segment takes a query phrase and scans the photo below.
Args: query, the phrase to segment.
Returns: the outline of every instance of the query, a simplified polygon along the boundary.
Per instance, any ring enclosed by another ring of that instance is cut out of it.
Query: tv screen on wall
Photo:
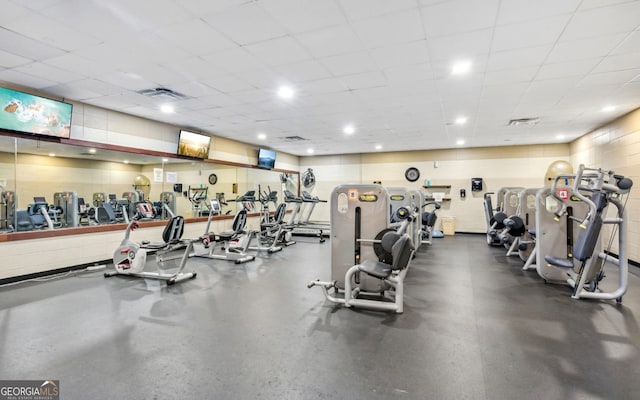
[[[275,151],[267,149],[259,149],[258,158],[258,164],[257,166],[262,168],[273,169],[275,165],[276,153]]]
[[[211,138],[210,136],[200,134],[184,130],[181,130],[180,133],[177,154],[179,155],[193,158],[204,159],[208,158]]]
[[[0,87],[0,129],[30,134],[50,136],[62,138],[69,138],[72,112],[72,105],[70,104],[29,94],[6,88]]]

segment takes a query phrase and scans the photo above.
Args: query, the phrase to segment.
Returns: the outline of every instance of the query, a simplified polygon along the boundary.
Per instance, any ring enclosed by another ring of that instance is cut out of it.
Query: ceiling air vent
[[[531,125],[530,126],[538,124],[540,119],[537,117],[533,118],[529,118],[513,119],[508,122],[508,126]]]
[[[148,89],[137,91],[137,93],[153,98],[158,99],[180,100],[188,98],[183,94],[173,91],[169,89],[160,87],[161,88],[156,88]]]
[[[301,137],[296,135],[292,135],[294,136],[287,136],[283,138],[284,140],[289,141],[306,141],[307,139]]]

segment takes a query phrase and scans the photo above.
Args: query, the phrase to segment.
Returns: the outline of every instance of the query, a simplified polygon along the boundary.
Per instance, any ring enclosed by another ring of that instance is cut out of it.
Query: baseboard
[[[5,278],[0,279],[0,286],[13,283],[39,278],[60,274],[66,273],[72,271],[78,270],[82,270],[88,267],[99,265],[108,264],[112,262],[110,258],[109,260],[105,260],[94,262],[78,265],[39,272],[28,274]]]

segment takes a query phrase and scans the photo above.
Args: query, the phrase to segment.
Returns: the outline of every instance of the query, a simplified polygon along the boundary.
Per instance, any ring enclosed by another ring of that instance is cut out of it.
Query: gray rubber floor
[[[504,249],[488,247],[482,235],[461,235],[434,240],[434,245],[419,252],[407,276],[404,315],[345,309],[326,303],[319,288],[307,289],[308,280],[330,278],[330,244],[301,243],[243,266],[221,261],[192,260],[188,268],[198,272],[198,278],[168,288],[161,282],[116,277],[104,279],[102,271],[79,273],[47,282],[27,283],[0,288],[0,379],[60,379],[61,399],[489,399],[640,399],[640,363],[639,346],[640,280],[634,271],[624,303],[572,300],[567,287],[543,283],[534,271],[522,271],[518,258],[506,259]],[[613,268],[605,280],[616,280]]]

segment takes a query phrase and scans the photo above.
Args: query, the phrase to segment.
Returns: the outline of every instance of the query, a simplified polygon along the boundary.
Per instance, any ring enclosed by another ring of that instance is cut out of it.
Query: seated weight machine
[[[331,273],[332,281],[311,281],[307,287],[320,286],[326,299],[334,303],[343,304],[347,307],[361,307],[375,310],[403,312],[404,288],[404,280],[415,249],[410,235],[406,233],[413,214],[405,207],[400,207],[395,213],[402,221],[397,231],[389,228],[389,194],[385,188],[379,185],[341,185],[334,189],[331,196],[332,252]],[[334,293],[330,294],[329,289],[333,289]]]
[[[572,298],[577,299],[584,298],[622,301],[622,297],[626,291],[628,286],[627,219],[624,196],[628,194],[633,184],[632,180],[616,174],[612,171],[590,168],[581,165],[575,175],[559,175],[549,190],[542,190],[538,193],[537,234],[536,248],[538,264],[537,271],[544,280],[551,283],[564,283],[572,287]],[[599,283],[605,276],[605,264],[612,264],[618,267],[618,287],[612,291],[604,292],[599,289]],[[573,180],[573,185],[566,187],[568,194],[566,199],[559,196],[556,189],[560,180]],[[612,225],[607,248],[603,250],[601,234],[605,225]],[[611,247],[616,234],[618,239],[617,246],[618,257],[612,256]],[[614,206],[614,216],[608,218],[607,211],[609,204]],[[553,212],[549,206],[551,197],[558,206]],[[578,231],[575,241],[571,237],[576,230]]]

